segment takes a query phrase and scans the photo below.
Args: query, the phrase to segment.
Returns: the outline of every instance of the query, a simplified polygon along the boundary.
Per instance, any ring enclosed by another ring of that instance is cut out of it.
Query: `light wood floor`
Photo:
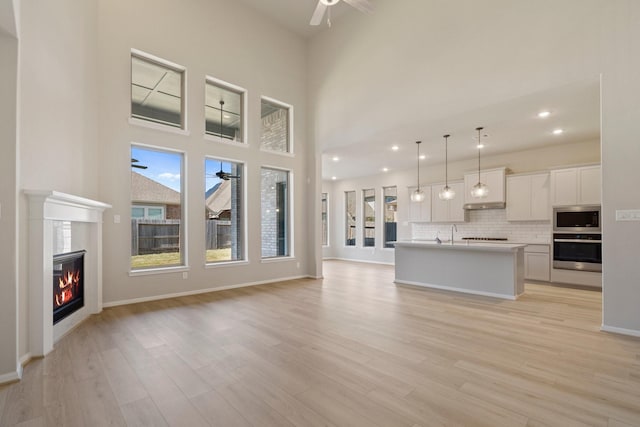
[[[0,388],[0,426],[63,426],[141,425],[156,426],[415,426],[448,425],[481,426],[640,426],[640,339],[599,332],[601,296],[598,292],[527,284],[525,295],[516,302],[394,285],[392,267],[334,261],[325,263],[325,280],[302,280],[107,309],[64,337],[49,356],[26,365],[23,381]]]

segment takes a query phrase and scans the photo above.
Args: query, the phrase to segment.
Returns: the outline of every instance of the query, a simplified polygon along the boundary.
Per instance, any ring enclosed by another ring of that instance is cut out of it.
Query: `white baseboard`
[[[32,358],[32,354],[29,352],[20,357],[19,362],[20,366],[23,367],[28,363],[30,362]]]
[[[326,257],[328,258],[323,258],[323,260],[334,260],[343,261],[354,262],[370,264],[384,265],[393,266],[396,264],[392,263],[384,262],[367,260],[357,259],[344,258],[336,257]]]
[[[16,371],[0,375],[0,385],[1,385],[18,381],[20,381],[22,377],[22,369],[23,369],[21,364],[17,364]]]
[[[517,296],[480,291],[466,289],[425,283],[409,281],[397,280],[397,279],[393,282],[397,284],[402,284],[423,287],[431,288],[441,290],[451,291],[469,294],[484,296],[503,299],[512,300],[516,300],[519,296]]]
[[[615,333],[620,334],[637,337],[640,337],[640,330],[636,330],[616,327],[610,326],[603,324],[602,324],[600,329],[602,330],[600,331]]]
[[[306,275],[302,275],[300,276],[296,276],[252,282],[226,286],[213,288],[209,288],[191,291],[177,293],[167,294],[116,301],[103,303],[103,308],[153,301],[201,294],[213,292],[261,285],[306,278],[310,277]]]

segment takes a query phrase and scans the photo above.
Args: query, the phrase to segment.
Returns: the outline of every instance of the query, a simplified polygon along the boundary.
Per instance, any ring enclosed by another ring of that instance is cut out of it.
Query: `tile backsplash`
[[[454,239],[458,240],[464,237],[486,237],[505,238],[515,243],[528,243],[549,244],[551,240],[551,221],[529,221],[507,222],[505,209],[492,209],[490,210],[472,210],[467,213],[469,222],[463,223],[457,223],[457,231],[454,235]],[[451,224],[439,223],[412,223],[412,239],[419,239],[434,240],[439,233],[441,239],[446,240],[450,238]]]

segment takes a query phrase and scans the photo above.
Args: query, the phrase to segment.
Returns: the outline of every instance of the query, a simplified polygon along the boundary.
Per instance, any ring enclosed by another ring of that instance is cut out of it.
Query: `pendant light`
[[[452,200],[455,196],[455,191],[448,186],[448,138],[451,136],[448,134],[443,136],[445,139],[445,185],[439,193],[439,198],[442,200]]]
[[[425,200],[425,194],[420,188],[420,147],[421,141],[416,141],[417,147],[417,184],[417,189],[412,193],[410,197],[412,202],[421,202]]]
[[[478,132],[478,181],[476,185],[475,184],[471,191],[471,196],[475,198],[483,198],[487,196],[489,192],[489,190],[487,186],[481,182],[480,177],[480,156],[481,136],[481,132],[484,128],[482,127],[475,128]]]

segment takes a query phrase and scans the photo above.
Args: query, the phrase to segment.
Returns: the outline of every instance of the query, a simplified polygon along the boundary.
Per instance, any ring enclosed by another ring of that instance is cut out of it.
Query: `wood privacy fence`
[[[180,247],[180,220],[162,220],[140,219],[131,219],[131,255],[143,255],[156,253],[173,252],[179,251]],[[206,220],[206,249],[217,249],[231,247],[231,222],[218,220]]]

